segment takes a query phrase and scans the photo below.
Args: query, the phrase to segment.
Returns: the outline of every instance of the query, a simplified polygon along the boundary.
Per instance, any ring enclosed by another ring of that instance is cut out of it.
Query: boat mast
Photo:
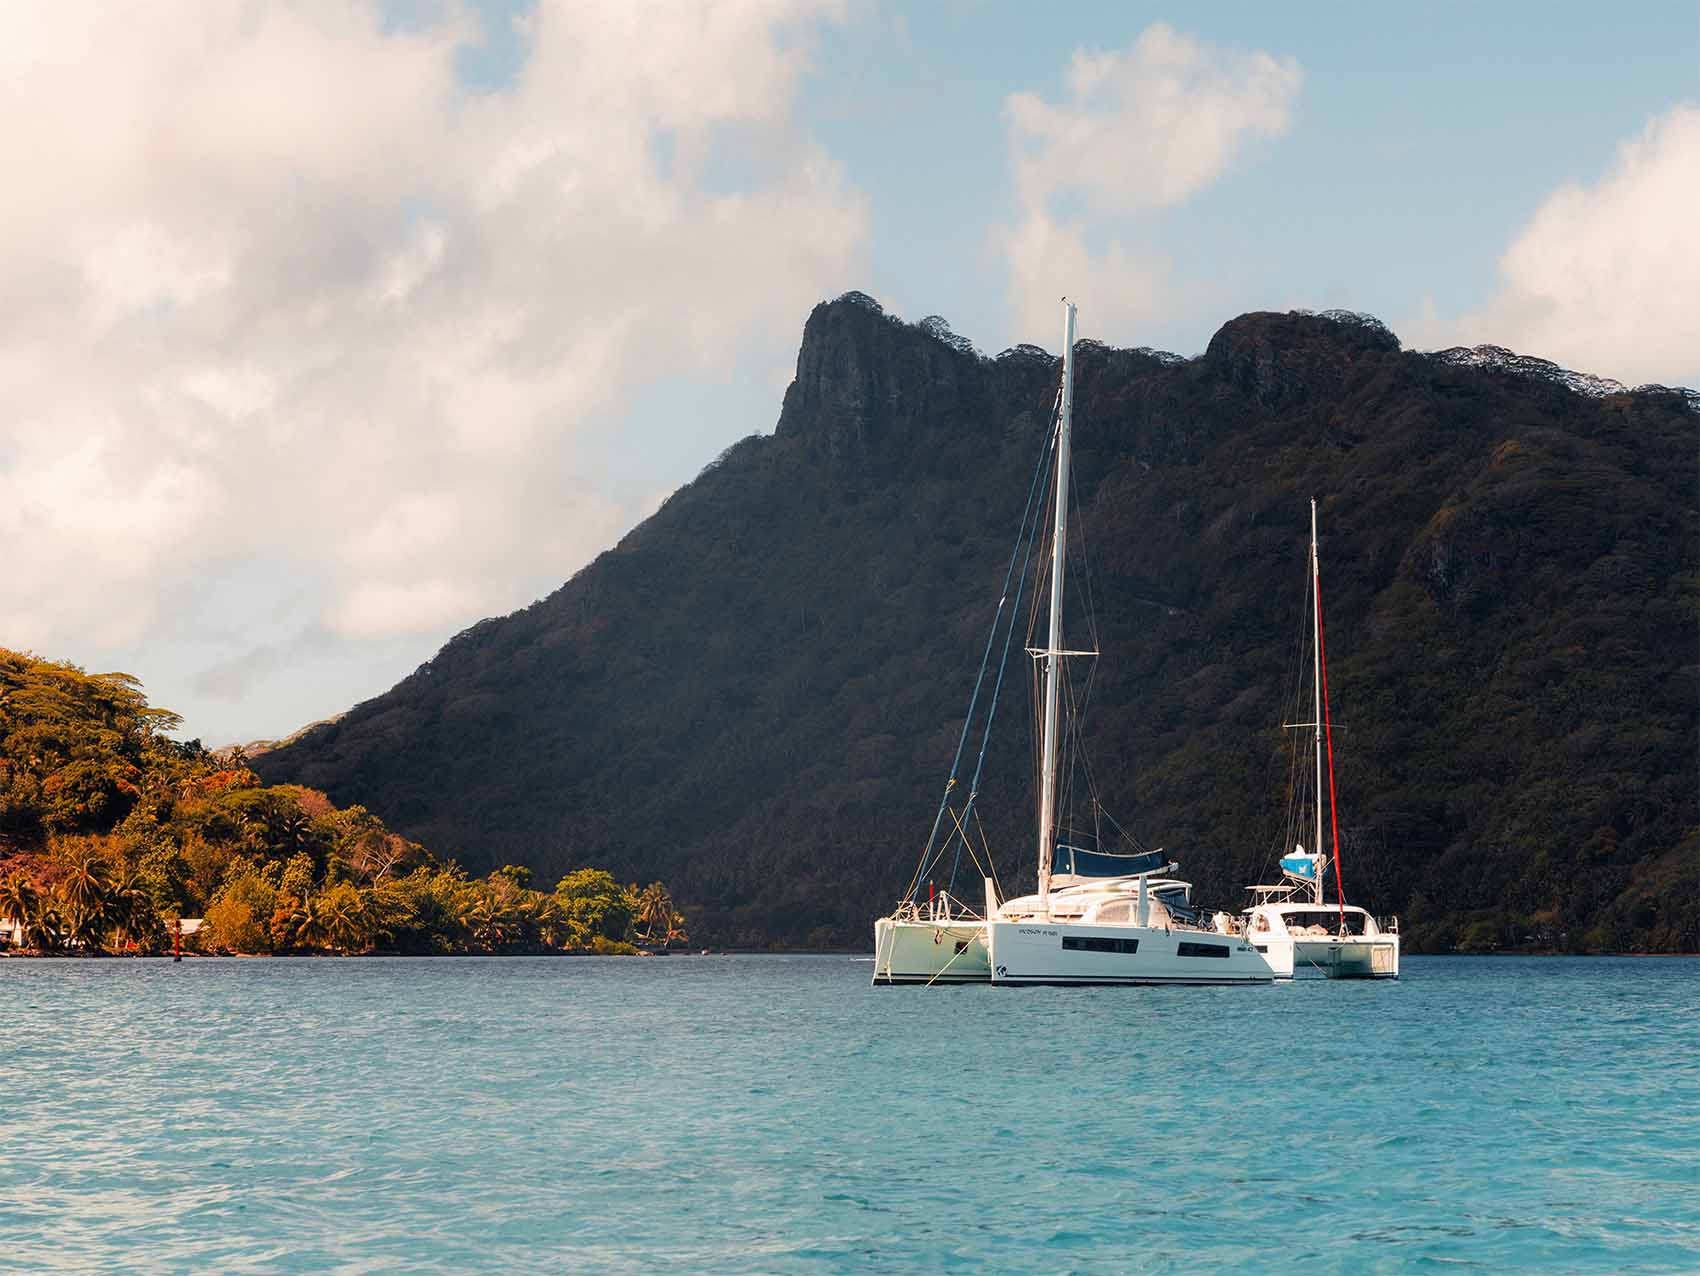
[[[1065,298],[1062,390],[1059,411],[1050,592],[1050,610],[1046,664],[1038,839],[1038,886],[1042,912],[1049,917],[1049,898],[1054,838],[1059,720],[1060,660],[1063,653],[1061,628],[1067,533],[1067,520],[1076,307]]]
[[[1315,832],[1313,874],[1313,901],[1318,904],[1323,903],[1322,826],[1322,807],[1323,716],[1321,698],[1320,592],[1317,540],[1317,504],[1314,497],[1310,500],[1312,529],[1310,551],[1312,574],[1313,661],[1315,766]]]

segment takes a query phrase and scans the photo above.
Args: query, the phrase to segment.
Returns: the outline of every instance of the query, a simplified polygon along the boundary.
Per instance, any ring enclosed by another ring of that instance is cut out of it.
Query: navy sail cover
[[[1115,854],[1089,850],[1067,844],[1058,844],[1055,851],[1053,873],[1093,878],[1112,878],[1129,876],[1156,871],[1167,863],[1165,854],[1162,850],[1131,854]]]

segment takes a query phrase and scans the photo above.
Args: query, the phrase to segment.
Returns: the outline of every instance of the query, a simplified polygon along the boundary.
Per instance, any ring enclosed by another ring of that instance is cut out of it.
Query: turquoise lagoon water
[[[0,1017],[7,1051],[0,1086],[0,1271],[93,1273],[1022,1272],[1700,1272],[1700,963],[1684,960],[1410,959],[1400,984],[1301,983],[1261,989],[870,989],[868,963],[844,957],[674,957],[667,959],[0,961]]]

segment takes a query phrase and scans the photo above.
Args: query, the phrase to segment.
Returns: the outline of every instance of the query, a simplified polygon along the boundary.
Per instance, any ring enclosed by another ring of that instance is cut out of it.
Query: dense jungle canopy
[[[396,833],[362,806],[338,808],[322,793],[295,785],[265,786],[237,753],[215,753],[168,737],[177,715],[149,705],[139,681],[126,673],[89,674],[74,666],[0,648],[0,917],[15,945],[46,953],[161,952],[183,917],[205,922],[189,936],[191,950],[253,954],[312,952],[494,953],[564,951],[631,952],[634,942],[684,937],[684,920],[659,882],[640,891],[595,868],[568,872],[549,893],[531,888],[531,870],[506,864],[478,880]]]

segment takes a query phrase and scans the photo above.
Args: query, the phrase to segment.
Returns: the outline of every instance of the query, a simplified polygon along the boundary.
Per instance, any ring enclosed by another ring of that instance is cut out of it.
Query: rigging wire
[[[1308,810],[1307,805],[1312,751],[1301,748],[1297,734],[1287,737],[1288,773],[1284,824],[1267,850],[1261,870],[1256,874],[1256,880],[1266,880],[1277,860],[1298,843]],[[1298,613],[1293,641],[1289,649],[1289,673],[1285,681],[1288,691],[1283,722],[1296,728],[1305,710],[1304,687],[1306,666],[1304,634],[1310,608],[1306,607]],[[1308,552],[1306,556],[1304,598],[1309,602],[1314,591]],[[1320,855],[1321,847],[1314,848]]]
[[[1316,593],[1318,661],[1321,672],[1321,696],[1327,745],[1329,801],[1333,840],[1332,851],[1336,878],[1337,900],[1339,906],[1341,934],[1345,934],[1344,897],[1340,864],[1337,807],[1335,797],[1335,779],[1332,754],[1331,713],[1327,691],[1327,672],[1319,584]],[[1319,878],[1323,871],[1319,863],[1318,870]]]
[[[1070,483],[1080,555],[1081,565],[1076,577],[1081,580],[1091,649],[1095,652],[1102,650],[1099,634],[1092,574],[1087,544],[1086,525],[1078,484],[1078,469],[1070,468]]]
[[[1030,691],[1029,740],[1030,747],[1029,774],[1038,777],[1041,773],[1043,695],[1040,662],[1036,655],[1029,659],[1029,687]],[[1048,528],[1037,570],[1023,646],[1030,654],[1034,649],[1041,599],[1045,596],[1053,554],[1055,528]],[[1053,504],[1055,477],[1053,473],[1045,489],[1044,507],[1048,507]],[[1055,436],[1060,436],[1060,390],[1058,400],[1059,417]],[[1036,831],[1040,802],[1034,802]]]
[[[945,843],[938,843],[938,837],[949,802],[951,791],[956,785],[963,753],[972,728],[990,657],[1009,597],[1009,586],[1025,540],[1029,550],[1040,520],[1034,517],[1034,499],[1051,452],[1055,445],[1055,431],[1041,452],[1029,490],[1026,506],[988,638],[941,802],[915,874],[901,901],[906,904],[914,900],[920,883],[942,855]],[[1020,605],[1018,593],[1015,607],[1009,613],[1011,630]],[[995,694],[988,716],[988,729],[996,708]],[[1001,688],[1002,674],[1001,667],[997,684]]]
[[[964,820],[972,811],[978,823],[978,815],[975,806],[997,706],[1000,697],[1021,598],[1035,537],[1030,531],[1027,537],[1027,543],[1017,587],[1017,598],[1007,626],[990,708],[982,736],[974,773],[969,785],[969,795],[964,808]],[[958,845],[951,872],[950,888],[954,889],[960,858],[961,845]],[[964,831],[960,840],[966,843],[967,837]],[[1060,412],[1060,390],[1057,407]],[[1049,448],[1042,457],[1049,455]]]
[[[1102,648],[1087,541],[1083,502],[1080,497],[1077,470],[1071,470],[1070,479],[1075,535],[1069,548],[1078,543],[1080,564],[1074,575],[1080,582],[1090,649],[1094,655],[1078,690],[1071,668],[1064,664],[1065,717],[1063,782],[1057,805],[1059,824],[1066,818],[1069,833],[1074,833],[1073,808],[1078,787],[1076,779],[1077,767],[1084,781],[1087,797],[1092,805],[1095,850],[1103,851],[1098,819],[1103,812],[1101,795],[1084,742],[1085,717],[1098,677],[1100,667],[1097,654]]]

